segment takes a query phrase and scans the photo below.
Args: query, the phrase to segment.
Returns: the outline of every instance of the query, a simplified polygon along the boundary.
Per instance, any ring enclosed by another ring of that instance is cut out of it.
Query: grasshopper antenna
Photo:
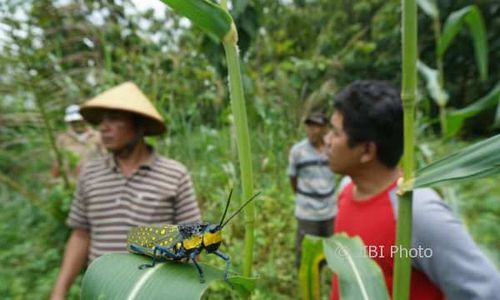
[[[227,213],[231,198],[233,190],[234,189],[231,189],[227,200],[225,209],[220,222],[219,226],[222,226],[222,224],[225,218],[226,214]]]
[[[233,214],[221,225],[221,229],[222,228],[235,216],[248,204],[257,197],[260,193],[260,192],[257,193],[253,195],[255,196],[253,196],[248,200]]]

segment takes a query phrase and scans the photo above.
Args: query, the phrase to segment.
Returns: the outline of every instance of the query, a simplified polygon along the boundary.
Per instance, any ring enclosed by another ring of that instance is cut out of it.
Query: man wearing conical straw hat
[[[129,81],[106,91],[81,105],[81,115],[90,123],[98,126],[103,144],[110,153],[107,157],[96,159],[88,162],[82,169],[68,219],[67,224],[72,230],[66,249],[60,273],[52,294],[52,299],[64,299],[66,293],[75,278],[86,263],[106,253],[126,251],[126,240],[129,229],[139,225],[160,223],[175,224],[196,222],[201,220],[200,214],[189,173],[181,163],[161,156],[150,146],[145,143],[144,136],[160,135],[166,131],[163,118],[137,86]]]

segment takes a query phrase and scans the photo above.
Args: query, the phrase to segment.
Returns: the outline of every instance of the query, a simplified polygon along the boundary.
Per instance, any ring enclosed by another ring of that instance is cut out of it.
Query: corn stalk
[[[200,27],[208,33],[220,40],[223,44],[227,60],[231,103],[232,110],[234,117],[237,136],[238,153],[240,164],[240,169],[243,199],[249,199],[253,194],[253,177],[250,142],[244,94],[241,76],[239,57],[237,44],[238,38],[236,27],[231,17],[228,12],[226,1],[222,1],[221,6],[215,4],[209,1],[201,0],[161,0],[180,14],[188,18],[196,25]],[[255,206],[252,201],[244,210],[245,218],[245,250],[243,266],[243,276],[251,276],[252,271],[255,215]]]
[[[403,160],[404,182],[411,182],[414,176],[414,117],[417,81],[417,7],[416,0],[402,0],[402,58],[403,62],[402,69],[402,101],[404,112],[404,149]],[[399,198],[398,219],[397,224],[396,245],[404,249],[410,249],[411,245],[412,223],[412,191],[405,191]],[[410,257],[405,257],[398,254],[395,258],[394,272],[393,295],[393,299],[408,299],[409,295],[411,262]]]
[[[442,136],[447,136],[446,108],[447,102],[447,93],[440,93],[440,99],[436,100],[438,104],[439,110],[440,121]],[[438,79],[438,83],[441,90],[445,91],[444,83],[445,84],[444,78],[443,55],[437,50],[440,48],[436,47],[436,60]],[[440,10],[436,9],[436,14],[433,18],[433,27],[435,42],[437,46],[441,39],[441,23],[439,17],[439,11]]]
[[[233,23],[230,35],[225,39],[223,44],[225,50],[228,67],[230,82],[231,104],[233,113],[235,117],[235,121],[237,137],[238,152],[240,164],[242,187],[244,199],[249,199],[253,193],[253,175],[250,142],[247,117],[240,68],[238,51],[236,43],[237,39],[237,32]],[[255,206],[252,201],[245,210],[245,241],[244,268],[243,272],[244,276],[251,276],[251,269],[253,258],[254,230],[255,220]]]
[[[45,107],[43,102],[33,89],[33,95],[34,95],[37,108],[41,115],[51,147],[55,155],[56,160],[60,168],[61,176],[63,180],[64,188],[69,191],[71,187],[69,181],[66,169],[64,167],[63,158],[60,150],[57,145],[55,141],[55,135],[53,130],[50,124],[49,116],[46,112]]]
[[[435,53],[437,70],[430,69],[422,63],[419,63],[425,67],[420,69],[427,81],[427,87],[431,96],[439,107],[439,114],[442,133],[442,137],[450,137],[455,133],[450,133],[449,118],[446,107],[448,100],[448,95],[445,90],[445,84],[443,60],[446,51],[458,33],[464,25],[468,26],[472,37],[476,59],[481,81],[487,80],[488,74],[488,46],[484,22],[480,10],[474,5],[467,6],[450,14],[446,21],[443,29],[442,29],[437,1],[435,0],[416,0],[419,6],[432,20],[432,25],[436,47]]]

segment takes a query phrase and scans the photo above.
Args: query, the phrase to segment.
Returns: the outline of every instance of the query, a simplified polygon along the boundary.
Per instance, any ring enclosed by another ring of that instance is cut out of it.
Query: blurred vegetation
[[[0,250],[0,295],[5,299],[44,299],[49,293],[58,271],[68,232],[64,222],[71,200],[72,190],[50,176],[50,165],[55,158],[48,127],[55,132],[64,131],[63,114],[66,105],[81,102],[109,87],[127,80],[135,81],[155,104],[168,121],[169,133],[162,138],[149,140],[160,152],[183,162],[191,171],[205,220],[219,220],[229,188],[238,186],[236,145],[229,104],[223,48],[184,19],[167,10],[164,14],[137,10],[130,0],[12,1],[0,3],[0,26],[4,33],[0,38],[0,125],[0,235],[3,246]],[[254,158],[255,189],[264,193],[257,202],[256,235],[254,273],[259,278],[253,299],[292,299],[298,296],[298,275],[293,266],[295,229],[293,213],[294,201],[286,176],[287,157],[290,146],[304,136],[300,121],[308,110],[319,107],[328,107],[335,92],[354,79],[381,78],[400,85],[400,1],[367,0],[353,1],[309,0],[240,0],[232,2],[232,13],[238,26]],[[489,76],[487,81],[479,81],[469,31],[460,31],[453,45],[447,52],[443,62],[450,108],[462,108],[484,95],[500,81],[500,4],[494,0],[438,0],[442,21],[453,11],[473,3],[477,5],[484,17],[489,45]],[[499,264],[500,203],[498,197],[500,190],[497,177],[454,186],[442,191],[455,210],[460,214],[472,235]],[[431,99],[421,97],[418,104],[419,164],[425,164],[467,144],[499,132],[492,126],[497,109],[490,109],[467,121],[459,135],[448,141],[438,140],[438,109]],[[234,271],[241,270],[243,223],[234,222],[224,231],[225,243],[222,247],[233,259]],[[420,12],[419,21],[420,60],[434,62],[435,48],[431,20]],[[223,286],[215,288],[206,298],[216,298],[227,292]],[[78,300],[79,282],[72,289],[70,298]],[[223,267],[218,260],[202,255],[202,260]],[[328,289],[324,287],[322,294],[326,297]]]

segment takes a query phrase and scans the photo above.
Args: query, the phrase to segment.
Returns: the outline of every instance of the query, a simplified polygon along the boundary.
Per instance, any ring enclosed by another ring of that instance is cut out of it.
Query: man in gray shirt
[[[299,267],[301,256],[301,244],[305,234],[327,237],[333,233],[333,220],[336,213],[335,190],[335,182],[334,174],[329,168],[328,159],[324,151],[324,143],[323,138],[327,129],[328,119],[323,113],[313,112],[305,119],[305,123],[307,138],[299,142],[292,147],[289,154],[289,162],[288,173],[293,191],[296,195],[295,215],[297,219],[298,223],[296,242],[296,266]]]

